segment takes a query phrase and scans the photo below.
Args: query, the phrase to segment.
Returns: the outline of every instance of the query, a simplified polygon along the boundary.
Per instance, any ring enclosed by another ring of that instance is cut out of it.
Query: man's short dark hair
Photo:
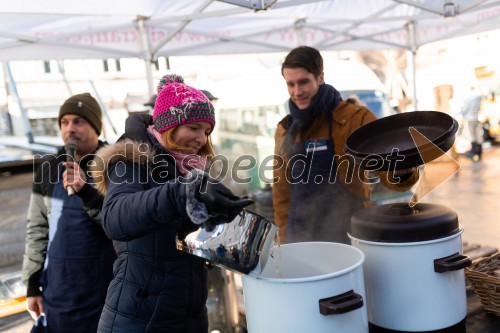
[[[317,49],[307,46],[300,46],[291,50],[286,57],[282,64],[281,71],[282,75],[285,68],[303,68],[314,75],[316,77],[323,73],[323,59],[320,53]]]

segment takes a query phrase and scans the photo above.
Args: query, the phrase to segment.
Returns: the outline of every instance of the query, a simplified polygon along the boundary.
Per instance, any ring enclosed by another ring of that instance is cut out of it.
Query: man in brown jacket
[[[349,134],[377,118],[368,108],[343,101],[339,92],[332,86],[324,83],[323,58],[317,49],[305,46],[301,46],[292,50],[284,60],[281,71],[287,85],[290,96],[289,103],[290,113],[279,122],[275,136],[275,154],[281,157],[282,163],[277,163],[274,169],[273,201],[275,222],[279,227],[280,242],[324,241],[350,243],[347,234],[351,216],[354,212],[370,205],[370,180],[365,171],[353,164],[353,159],[345,154],[344,145]],[[399,191],[405,191],[412,187],[418,179],[418,169],[413,168],[391,172],[379,172],[380,181],[387,187]]]

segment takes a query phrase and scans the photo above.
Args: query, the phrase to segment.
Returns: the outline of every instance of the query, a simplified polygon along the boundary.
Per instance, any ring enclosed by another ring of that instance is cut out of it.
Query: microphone
[[[76,142],[72,141],[68,141],[65,145],[65,150],[67,155],[66,160],[68,162],[74,162],[75,153],[77,148],[77,146]],[[68,196],[71,196],[75,194],[75,192],[72,186],[68,186],[67,188],[67,192]]]

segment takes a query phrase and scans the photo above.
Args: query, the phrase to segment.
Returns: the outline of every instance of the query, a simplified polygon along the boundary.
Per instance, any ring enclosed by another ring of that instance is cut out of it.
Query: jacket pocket
[[[137,318],[145,320],[149,319],[149,315],[140,312],[140,308],[144,298],[152,295],[147,289],[150,282],[153,269],[150,265],[148,269],[145,265],[145,270],[143,271],[146,275],[139,274],[145,277],[145,279],[139,279],[135,281],[117,279],[113,280],[109,287],[106,304],[112,309],[116,309],[116,311],[125,316],[133,318]]]

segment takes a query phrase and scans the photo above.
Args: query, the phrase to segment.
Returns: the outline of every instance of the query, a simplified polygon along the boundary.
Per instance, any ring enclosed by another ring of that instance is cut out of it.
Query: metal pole
[[[4,69],[7,75],[9,81],[10,89],[13,95],[16,99],[22,118],[26,132],[26,135],[30,144],[34,143],[34,139],[31,126],[27,115],[17,90],[17,87],[13,78],[9,62],[4,62]]]
[[[408,53],[410,62],[411,78],[410,82],[412,91],[412,102],[414,110],[415,111],[419,110],[418,109],[417,91],[416,84],[416,55],[417,51],[415,31],[415,25],[413,21],[409,21],[407,25],[407,29],[409,42],[409,49]]]
[[[300,18],[302,19],[297,19],[294,23],[294,28],[297,40],[297,46],[305,45],[304,44],[304,29],[305,23],[306,23],[304,18]]]
[[[146,74],[147,83],[148,91],[148,96],[152,96],[154,93],[153,76],[151,63],[152,65],[153,56],[151,51],[149,35],[148,33],[149,31],[144,22],[147,19],[143,17],[139,17],[137,21],[137,27],[140,46],[144,54],[144,58]]]
[[[58,60],[57,63],[59,72],[61,75],[66,87],[68,91],[70,96],[74,95],[73,94],[72,90],[66,76],[65,71],[64,65],[62,60]]]
[[[152,59],[151,54],[148,53],[147,58],[145,61],[146,76],[148,89],[148,96],[152,96],[155,92],[154,91],[153,79],[152,68]]]
[[[103,113],[111,127],[114,133],[117,134],[117,131],[110,117],[106,107],[101,98],[100,95],[94,85],[93,80],[89,79],[89,82],[93,90],[97,100],[102,109]]]
[[[14,129],[11,116],[8,110],[8,103],[9,102],[5,101],[5,112],[1,109],[3,105],[0,105],[0,117],[3,117],[5,123],[6,129],[2,131],[0,131],[0,135],[5,134],[10,135],[14,135]],[[8,96],[9,94],[9,89],[7,75],[3,69],[2,74],[3,85],[5,89],[5,95]],[[2,68],[4,68],[3,61],[2,63]]]

